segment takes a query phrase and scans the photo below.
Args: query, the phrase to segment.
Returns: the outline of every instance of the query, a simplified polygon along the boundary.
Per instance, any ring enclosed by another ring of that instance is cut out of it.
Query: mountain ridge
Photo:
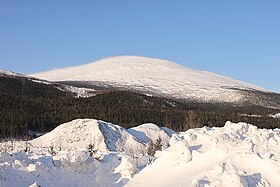
[[[92,84],[101,83],[106,86],[122,88],[149,94],[182,99],[189,99],[198,101],[215,102],[239,102],[244,100],[244,96],[238,90],[258,91],[267,93],[271,92],[258,86],[240,81],[235,80],[231,78],[206,71],[200,71],[185,67],[170,61],[136,56],[119,56],[102,59],[88,64],[39,73],[29,75],[31,76],[52,81],[65,81],[92,82]]]

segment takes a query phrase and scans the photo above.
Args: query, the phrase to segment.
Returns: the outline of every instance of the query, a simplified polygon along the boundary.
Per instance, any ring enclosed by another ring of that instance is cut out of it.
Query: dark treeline
[[[207,126],[223,126],[226,121],[230,120],[234,122],[243,121],[254,124],[262,128],[271,128],[280,127],[280,120],[267,117],[254,117],[239,115],[242,114],[258,114],[265,115],[276,111],[259,107],[235,107],[226,105],[208,104],[201,104],[155,97],[150,97],[135,93],[124,91],[114,91],[108,92],[87,98],[75,98],[72,93],[60,91],[52,85],[36,83],[25,78],[0,77],[0,138],[13,137],[17,137],[21,138],[27,135],[27,131],[47,132],[53,129],[60,124],[78,118],[88,118],[101,119],[105,121],[109,121],[127,128],[133,127],[143,123],[151,122],[161,126],[165,126],[177,131],[183,131],[192,128]]]

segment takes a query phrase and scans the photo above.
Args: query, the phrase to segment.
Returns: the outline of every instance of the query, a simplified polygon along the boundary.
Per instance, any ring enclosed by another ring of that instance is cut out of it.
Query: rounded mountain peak
[[[242,95],[235,90],[245,89],[248,90],[259,90],[264,91],[262,88],[223,76],[208,72],[195,70],[191,69],[167,60],[156,59],[136,56],[118,56],[102,59],[88,64],[40,73],[34,74],[32,76],[53,81],[83,81],[102,84],[114,87],[129,89],[148,94],[159,95],[170,97],[208,101],[224,101],[233,102],[242,99]]]

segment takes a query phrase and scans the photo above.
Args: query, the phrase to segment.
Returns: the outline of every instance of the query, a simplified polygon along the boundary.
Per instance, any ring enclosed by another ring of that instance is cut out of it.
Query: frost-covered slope
[[[265,91],[265,90],[257,86],[239,81],[223,76],[208,72],[193,70],[169,61],[142,57],[130,56],[122,56],[116,57],[108,58],[88,64],[84,65],[34,74],[32,76],[53,81],[91,81],[95,83],[102,84],[134,90],[149,94],[154,94],[178,98],[183,98],[204,101],[210,101],[233,102],[242,100],[243,96],[235,89],[254,90]]]
[[[78,87],[67,85],[56,83],[51,82],[46,80],[42,80],[37,78],[35,78],[25,75],[5,70],[0,69],[0,77],[5,77],[11,79],[16,79],[22,81],[25,86],[26,86],[25,81],[31,81],[38,84],[43,84],[48,85],[65,92],[70,92],[74,93],[76,97],[87,97],[94,96],[96,95],[96,91],[93,89]]]

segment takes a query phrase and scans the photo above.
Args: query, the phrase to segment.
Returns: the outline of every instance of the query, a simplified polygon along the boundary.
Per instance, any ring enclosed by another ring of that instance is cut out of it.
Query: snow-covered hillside
[[[7,77],[13,79],[18,79],[27,81],[31,81],[40,84],[44,84],[52,86],[55,88],[65,92],[70,92],[74,93],[76,97],[87,97],[94,96],[96,95],[96,91],[93,89],[86,88],[82,87],[78,87],[67,85],[56,83],[51,82],[49,81],[31,77],[26,75],[21,74],[12,72],[10,71],[0,69],[0,77]]]
[[[19,74],[9,71],[1,69],[0,70],[0,76],[19,76]]]
[[[244,123],[236,123],[227,122],[223,128],[204,128],[192,129],[178,134],[166,128],[160,128],[153,124],[144,124],[131,129],[125,129],[120,126],[98,120],[85,119],[83,120],[76,120],[61,125],[51,132],[30,142],[8,142],[0,143],[0,187],[32,186],[55,187],[74,186],[95,186],[99,187],[120,186],[137,187],[148,186],[191,186],[195,187],[210,186],[221,187],[225,186],[242,187],[279,187],[280,169],[280,129],[273,130],[259,129],[255,126]],[[138,146],[147,149],[147,142],[159,136],[168,141],[162,151],[156,152],[156,158],[144,154],[138,149],[132,149]],[[86,146],[93,142],[99,150],[94,157],[89,156]],[[27,152],[21,151],[27,147],[30,148]],[[54,147],[54,152],[49,148]]]
[[[132,56],[122,56],[116,57],[108,58],[88,64],[79,66],[55,70],[47,72],[38,73],[31,75],[35,77],[52,81],[91,81],[95,84],[107,85],[139,91],[143,93],[150,94],[161,95],[169,97],[182,98],[203,101],[210,101],[233,102],[242,100],[243,96],[237,89],[248,90],[254,90],[265,91],[265,90],[257,86],[239,81],[223,76],[208,72],[195,70],[176,64],[176,63],[164,60]]]

